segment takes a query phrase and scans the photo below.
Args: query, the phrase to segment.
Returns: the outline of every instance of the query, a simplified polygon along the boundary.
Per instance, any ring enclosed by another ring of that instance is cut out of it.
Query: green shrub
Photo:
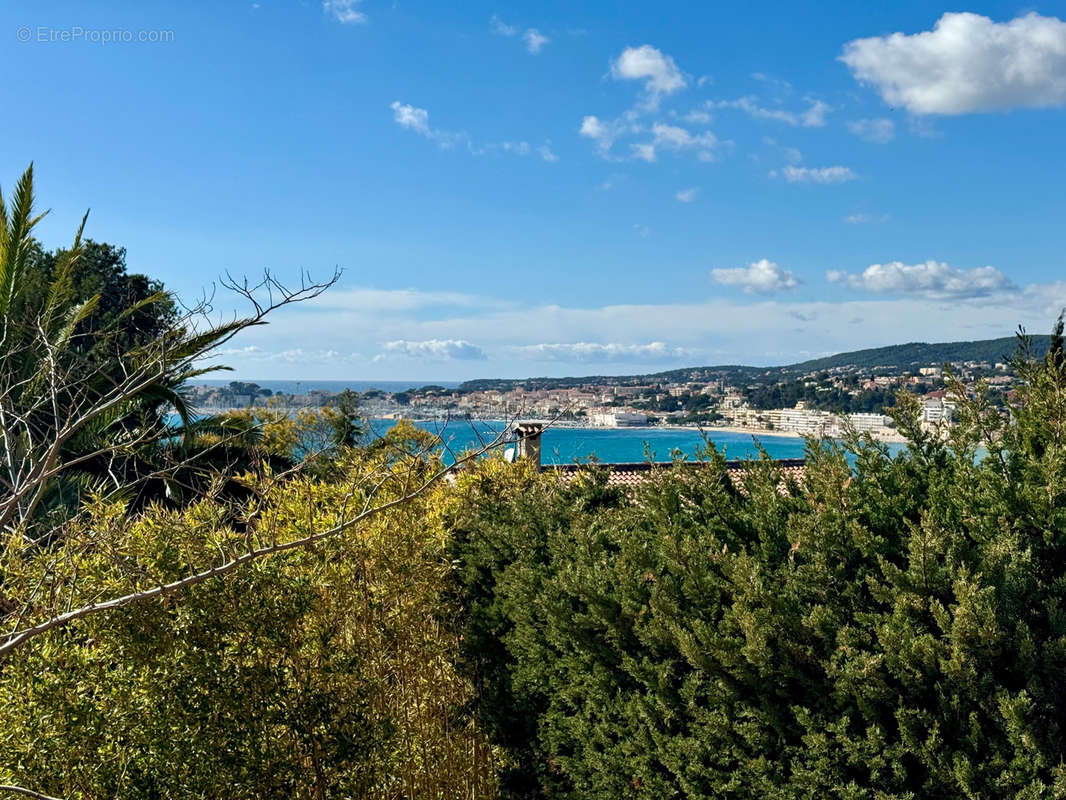
[[[1066,797],[1063,720],[1066,715],[1066,380],[1061,361],[1020,362],[1026,383],[1006,420],[979,397],[962,402],[959,425],[945,438],[920,430],[914,402],[901,397],[898,424],[912,436],[909,448],[893,458],[872,440],[810,444],[804,484],[787,490],[771,462],[756,463],[734,483],[713,451],[704,468],[661,470],[631,498],[611,494],[598,476],[563,487],[553,477],[487,467],[463,480],[448,517],[465,598],[465,664],[480,695],[482,719],[512,765],[503,787],[509,797],[596,798],[917,798]]]

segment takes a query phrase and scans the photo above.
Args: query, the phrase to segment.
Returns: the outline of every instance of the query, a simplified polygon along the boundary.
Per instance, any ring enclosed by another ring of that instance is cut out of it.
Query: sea
[[[594,460],[604,463],[630,463],[650,460],[658,462],[670,461],[676,452],[693,459],[711,441],[729,460],[755,458],[762,452],[775,459],[804,458],[805,442],[803,438],[708,430],[703,433],[695,429],[638,427],[605,428],[549,427],[542,436],[542,464],[561,464]],[[452,453],[477,448],[493,440],[507,425],[501,421],[472,421],[452,420],[447,423],[427,421],[416,422],[418,426],[440,436]],[[382,435],[395,423],[390,420],[370,420],[367,435],[371,439]],[[906,445],[891,443],[887,446],[892,454],[898,452]]]
[[[774,459],[804,458],[805,443],[802,438],[789,436],[757,435],[708,429],[703,433],[695,429],[642,427],[586,428],[557,426],[547,428],[542,439],[542,464],[560,464],[594,460],[604,463],[630,463],[651,460],[659,462],[669,462],[676,452],[693,459],[711,441],[729,459],[757,458],[761,450]],[[399,392],[431,384],[453,389],[460,384],[454,381],[406,381],[248,380],[274,392],[298,394],[313,390],[341,391],[345,389],[360,392],[376,389],[387,392]],[[479,447],[493,440],[506,426],[506,422],[452,420],[448,422],[420,421],[415,424],[433,433],[441,435],[449,450],[456,453]],[[375,419],[368,422],[367,440],[381,436],[395,421]],[[229,381],[220,379],[195,381],[207,385],[228,385]],[[904,445],[888,444],[891,453],[898,452]]]

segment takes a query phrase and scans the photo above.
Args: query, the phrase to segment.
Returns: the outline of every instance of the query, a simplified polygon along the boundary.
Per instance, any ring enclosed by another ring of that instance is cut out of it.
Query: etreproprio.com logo
[[[16,31],[16,40],[23,43],[73,43],[84,42],[94,44],[137,43],[168,43],[174,41],[174,30],[141,30],[106,28],[90,28],[79,26],[60,27],[44,26],[21,26]]]

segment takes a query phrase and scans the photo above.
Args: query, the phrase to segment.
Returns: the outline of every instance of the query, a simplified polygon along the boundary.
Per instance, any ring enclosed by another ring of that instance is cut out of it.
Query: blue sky
[[[345,270],[340,284],[316,302],[278,312],[270,325],[239,337],[223,356],[245,378],[422,379],[640,372],[700,363],[785,363],[830,352],[916,340],[959,340],[1007,335],[1020,323],[1043,333],[1066,300],[1063,237],[1066,173],[1066,4],[983,3],[951,10],[926,3],[657,3],[450,4],[385,0],[298,2],[5,3],[0,13],[6,123],[0,144],[0,183],[6,192],[29,161],[36,162],[39,204],[53,210],[39,230],[47,246],[65,245],[87,206],[90,237],[126,246],[130,268],[159,278],[183,297],[196,297],[222,273],[255,275],[268,268],[283,278]]]

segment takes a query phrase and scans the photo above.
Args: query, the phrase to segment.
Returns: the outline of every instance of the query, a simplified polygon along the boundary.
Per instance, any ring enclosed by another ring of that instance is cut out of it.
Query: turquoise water
[[[606,463],[640,462],[646,460],[646,447],[655,461],[669,461],[675,448],[691,458],[705,444],[699,431],[684,429],[632,428],[575,428],[549,427],[542,437],[542,463],[566,463],[593,458]],[[781,436],[744,434],[710,430],[707,437],[730,459],[757,458],[760,446],[774,459],[803,458],[805,443],[802,438]],[[417,422],[418,426],[442,436],[454,452],[459,452],[492,440],[505,425],[501,422],[450,421],[446,426],[435,422]],[[386,420],[371,420],[372,435],[380,435],[394,423]],[[889,444],[890,451],[896,453],[903,445]]]

